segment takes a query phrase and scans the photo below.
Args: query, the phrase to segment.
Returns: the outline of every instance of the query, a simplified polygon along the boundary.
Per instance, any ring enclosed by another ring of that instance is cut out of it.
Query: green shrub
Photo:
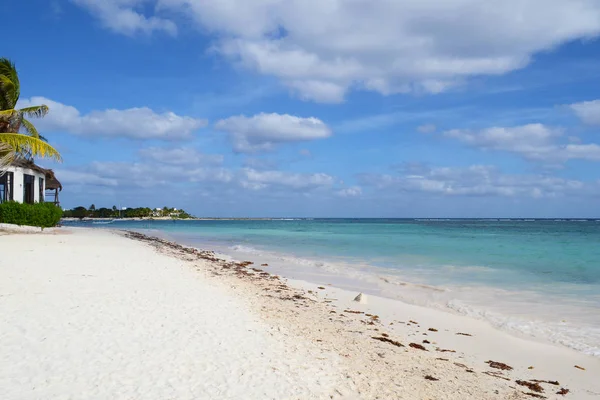
[[[5,202],[0,205],[0,223],[6,223],[11,224],[43,227],[52,227],[57,225],[61,218],[62,214],[62,210],[58,207],[51,203],[46,203],[24,204],[16,202]]]

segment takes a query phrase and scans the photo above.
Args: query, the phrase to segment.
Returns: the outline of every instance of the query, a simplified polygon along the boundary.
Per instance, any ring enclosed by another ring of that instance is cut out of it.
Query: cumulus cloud
[[[118,186],[118,181],[115,179],[103,177],[95,173],[83,172],[73,170],[61,169],[55,169],[54,171],[56,175],[60,180],[62,184],[66,186],[69,185],[77,186],[81,185],[102,186]]]
[[[171,148],[149,147],[140,150],[139,153],[142,158],[147,160],[154,161],[165,164],[183,165],[217,164],[222,164],[224,159],[223,155],[205,154],[200,152],[192,148]]]
[[[189,18],[204,32],[210,32],[215,38],[214,49],[221,55],[251,70],[278,78],[302,98],[323,102],[340,102],[351,88],[356,88],[387,94],[409,92],[423,92],[438,93],[462,82],[471,76],[503,74],[527,66],[535,54],[576,39],[595,37],[600,33],[600,2],[590,0],[507,0],[490,5],[480,0],[402,0],[394,1],[248,0],[74,0],[94,14],[110,29],[128,34],[139,31],[163,30],[174,34],[171,22],[161,17],[167,12]],[[144,15],[139,11],[143,4],[146,10],[154,9],[154,15]]]
[[[36,122],[36,126],[41,130],[56,131],[62,131],[78,135],[100,137],[122,137],[136,139],[180,140],[191,138],[193,132],[206,125],[207,121],[184,116],[180,116],[172,112],[157,113],[147,107],[126,109],[122,110],[110,109],[83,114],[73,106],[66,105],[43,97],[33,97],[19,102],[19,107],[26,107],[32,105],[46,104],[51,110],[46,117]]]
[[[229,133],[235,152],[249,153],[272,150],[278,143],[306,141],[331,137],[331,130],[325,123],[315,117],[303,118],[286,114],[262,113],[249,117],[242,115],[232,117],[218,121],[215,125],[215,129]]]
[[[260,170],[246,167],[237,169],[207,165],[197,164],[163,162],[157,148],[150,148],[140,152],[141,160],[134,162],[95,161],[83,166],[75,167],[68,170],[57,170],[57,176],[69,184],[88,185],[117,186],[123,188],[150,188],[159,185],[166,187],[184,184],[186,188],[194,187],[196,183],[201,183],[201,187],[211,184],[230,191],[241,188],[249,189],[253,191],[267,189],[269,193],[285,194],[290,193],[307,192],[317,189],[327,189],[332,191],[337,181],[333,176],[323,173],[299,173],[273,169],[267,170]]]
[[[587,101],[576,103],[569,105],[569,106],[575,113],[585,124],[592,125],[600,125],[600,100],[595,100],[591,101]]]
[[[577,144],[573,143],[563,144],[557,140],[563,136],[562,130],[548,127],[542,124],[530,124],[514,127],[493,127],[478,131],[462,130],[457,129],[444,132],[444,136],[458,140],[471,146],[487,150],[496,150],[512,152],[531,160],[553,163],[558,162],[563,162],[573,159],[579,159],[593,161],[600,161],[600,146],[596,144]]]
[[[199,167],[190,168],[189,166],[164,164],[160,163],[144,162],[93,162],[86,167],[87,172],[109,179],[116,181],[118,186],[129,187],[133,186],[142,187],[152,187],[159,184],[166,185],[189,182],[215,182],[226,183],[231,182],[234,178],[234,173],[230,170],[225,168]]]
[[[513,175],[501,173],[496,167],[484,165],[475,165],[467,167],[429,167],[422,165],[410,165],[402,169],[398,175],[380,174],[363,174],[358,176],[360,183],[382,189],[390,189],[402,192],[411,192],[450,196],[489,196],[512,197],[552,197],[573,194],[581,194],[586,188],[586,184],[580,181],[545,175]]]
[[[145,34],[149,34],[155,31],[162,31],[174,37],[177,33],[177,26],[173,21],[156,16],[146,16],[135,8],[149,2],[142,0],[70,0],[74,3],[86,9],[101,22],[103,26],[112,31],[130,36],[140,33]]]
[[[339,190],[336,192],[338,196],[345,197],[358,197],[362,195],[362,188],[357,186],[353,186],[351,187]]]
[[[242,176],[241,183],[243,187],[255,190],[263,189],[272,186],[281,186],[299,190],[313,189],[320,187],[331,187],[335,182],[335,178],[327,174],[322,173],[306,174],[272,170],[266,171],[261,171],[249,168],[245,168],[242,172]]]

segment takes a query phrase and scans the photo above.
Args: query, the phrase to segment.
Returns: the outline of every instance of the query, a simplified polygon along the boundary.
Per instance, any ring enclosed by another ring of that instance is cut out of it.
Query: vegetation
[[[183,210],[179,210],[174,208],[164,207],[160,209],[152,209],[147,207],[133,208],[127,208],[123,210],[119,210],[115,205],[111,208],[98,208],[93,204],[88,208],[81,206],[68,210],[63,211],[63,218],[146,218],[169,217],[179,219],[184,219],[193,218],[192,216]]]
[[[56,226],[60,220],[62,215],[62,210],[58,207],[51,203],[42,203],[26,204],[15,202],[6,202],[0,204],[0,223],[4,223],[20,225],[35,226],[44,228]]]
[[[40,118],[46,115],[49,110],[46,105],[34,106],[18,109],[16,108],[20,95],[20,83],[14,63],[5,58],[0,58],[0,172],[4,170],[16,156],[20,156],[31,160],[34,156],[54,158],[60,162],[61,156],[55,148],[48,144],[45,138],[41,136],[35,127],[26,117],[33,118]]]

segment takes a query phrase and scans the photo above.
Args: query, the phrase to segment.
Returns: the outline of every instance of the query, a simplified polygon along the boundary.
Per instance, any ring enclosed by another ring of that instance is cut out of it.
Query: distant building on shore
[[[14,201],[22,203],[51,202],[59,206],[59,200],[58,193],[62,190],[62,186],[51,169],[45,169],[28,160],[17,158],[6,170],[1,172],[0,181],[0,203],[8,201]]]

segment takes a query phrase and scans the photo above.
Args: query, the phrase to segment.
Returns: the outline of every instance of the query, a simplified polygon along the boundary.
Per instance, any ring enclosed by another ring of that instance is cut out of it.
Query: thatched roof
[[[62,186],[60,182],[56,177],[54,172],[50,169],[46,169],[46,189],[57,189],[62,192]]]
[[[44,174],[46,177],[46,189],[58,189],[62,192],[62,186],[56,177],[54,172],[50,169],[45,169],[37,165],[31,161],[20,157],[17,157],[11,164],[11,166],[18,167],[26,169],[30,169],[37,172]]]

